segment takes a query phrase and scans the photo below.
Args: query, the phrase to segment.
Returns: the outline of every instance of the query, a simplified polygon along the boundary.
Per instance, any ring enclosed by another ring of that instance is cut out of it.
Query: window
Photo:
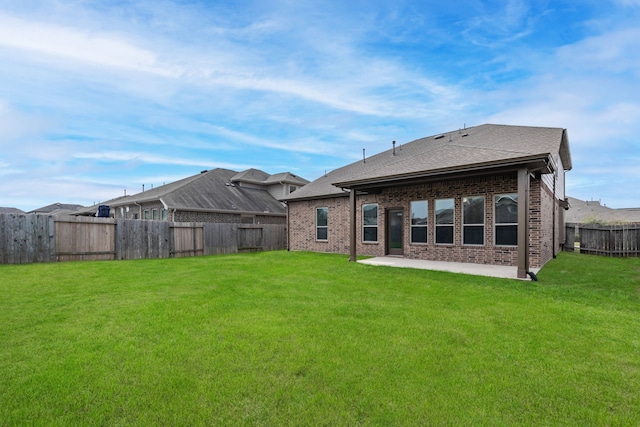
[[[484,245],[484,232],[485,210],[484,203],[486,199],[482,196],[475,196],[473,197],[466,197],[462,199],[463,211],[463,244],[468,245]]]
[[[320,240],[324,241],[328,240],[328,207],[321,207],[316,209],[316,240]]]
[[[253,215],[242,215],[241,213],[240,218],[240,223],[245,224],[254,224],[255,222],[255,216]]]
[[[153,220],[157,220],[158,218],[158,210],[159,209],[156,208],[152,209],[152,218]]]
[[[144,210],[144,218],[145,220],[149,220],[149,210]]]
[[[454,240],[454,199],[439,199],[435,201],[435,244],[453,244]]]
[[[411,207],[411,243],[427,243],[427,230],[428,208],[428,201],[412,201],[410,205]]]
[[[292,185],[290,185],[289,188],[289,193],[292,193],[296,191],[297,189],[297,187]]]
[[[168,216],[168,210],[166,209],[162,209],[161,212],[161,219],[164,221],[166,221]]]
[[[368,242],[378,242],[378,204],[367,204],[363,206],[363,241]]]
[[[517,246],[517,240],[518,206],[518,194],[504,194],[495,196],[494,206],[495,210],[495,245],[500,246]]]

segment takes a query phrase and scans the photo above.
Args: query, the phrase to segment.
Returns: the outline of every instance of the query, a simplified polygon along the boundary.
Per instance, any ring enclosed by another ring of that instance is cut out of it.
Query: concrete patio
[[[524,279],[517,279],[517,267],[466,263],[462,263],[406,259],[402,257],[386,256],[382,257],[377,257],[356,261],[360,263],[369,265],[420,269],[458,273],[473,275],[521,280],[532,280],[528,277]],[[529,270],[536,274],[539,272],[540,268],[532,268]]]

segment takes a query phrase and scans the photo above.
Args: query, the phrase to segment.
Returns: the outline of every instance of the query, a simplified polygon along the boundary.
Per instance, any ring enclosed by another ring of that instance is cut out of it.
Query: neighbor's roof
[[[78,204],[69,204],[56,203],[49,205],[33,210],[27,213],[53,214],[65,214],[72,213],[78,210],[83,208],[83,206]]]
[[[640,223],[640,208],[614,209],[603,205],[598,201],[585,201],[568,196],[569,205],[569,209],[565,214],[564,219],[566,223],[586,223],[590,222],[603,223]]]
[[[309,183],[309,181],[303,178],[293,174],[289,172],[284,172],[269,176],[264,182],[264,183],[268,185],[273,184],[284,183],[293,184],[301,186],[305,185]]]
[[[564,170],[570,170],[572,166],[566,130],[561,128],[552,128],[485,124],[478,126],[431,136],[396,146],[394,155],[391,149],[335,170],[305,186],[288,196],[285,200],[307,199],[339,196],[349,194],[342,188],[350,188],[360,186],[437,176],[472,171],[488,170],[518,164],[525,164],[560,157]]]
[[[25,212],[17,208],[11,207],[0,207],[0,213],[3,214],[25,214]]]
[[[264,189],[243,187],[232,182],[232,178],[237,176],[238,172],[231,170],[218,168],[189,177],[130,196],[122,197],[101,203],[112,207],[127,206],[158,200],[162,201],[168,209],[176,209],[180,211],[227,211],[284,214],[285,210],[281,203],[275,199]]]
[[[262,189],[243,187],[232,183],[232,178],[239,173],[228,169],[214,169],[171,183],[109,203],[105,202],[112,207],[130,205],[157,200],[161,200],[168,209],[176,209],[182,211],[223,211],[254,212],[278,214],[284,214],[285,210],[281,203],[272,197],[266,190]]]

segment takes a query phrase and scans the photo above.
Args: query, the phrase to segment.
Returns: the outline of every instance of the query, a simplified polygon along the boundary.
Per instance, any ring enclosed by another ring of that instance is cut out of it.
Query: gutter
[[[216,213],[242,214],[253,215],[271,216],[278,217],[286,216],[286,212],[281,213],[256,211],[236,210],[215,209],[199,208],[191,208],[186,207],[182,208],[172,208],[174,212],[178,211],[193,212]]]
[[[351,180],[332,183],[335,187],[350,188],[357,186],[375,186],[380,184],[387,185],[400,181],[406,180],[426,178],[437,178],[445,175],[471,173],[485,173],[493,169],[508,168],[513,168],[514,171],[535,161],[539,161],[544,162],[544,166],[539,164],[538,168],[546,167],[548,159],[550,158],[550,152],[543,155],[541,154],[518,158],[507,161],[476,164],[459,167],[439,169],[431,171],[421,171],[403,174],[385,176],[373,178],[357,180]],[[535,171],[536,167],[528,170]]]

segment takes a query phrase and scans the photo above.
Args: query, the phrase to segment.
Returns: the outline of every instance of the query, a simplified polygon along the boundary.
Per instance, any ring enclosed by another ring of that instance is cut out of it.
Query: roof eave
[[[303,201],[315,200],[322,199],[329,199],[336,198],[345,197],[349,196],[350,191],[346,190],[339,193],[324,194],[312,195],[292,198],[284,198],[279,200],[285,203]]]
[[[424,179],[430,180],[465,175],[481,175],[492,172],[505,172],[517,170],[519,168],[525,166],[532,172],[545,169],[551,162],[551,157],[549,153],[530,156],[507,160],[490,162],[459,167],[447,168],[381,177],[371,179],[353,180],[332,183],[334,186],[345,189],[394,185],[409,181],[418,181]]]

